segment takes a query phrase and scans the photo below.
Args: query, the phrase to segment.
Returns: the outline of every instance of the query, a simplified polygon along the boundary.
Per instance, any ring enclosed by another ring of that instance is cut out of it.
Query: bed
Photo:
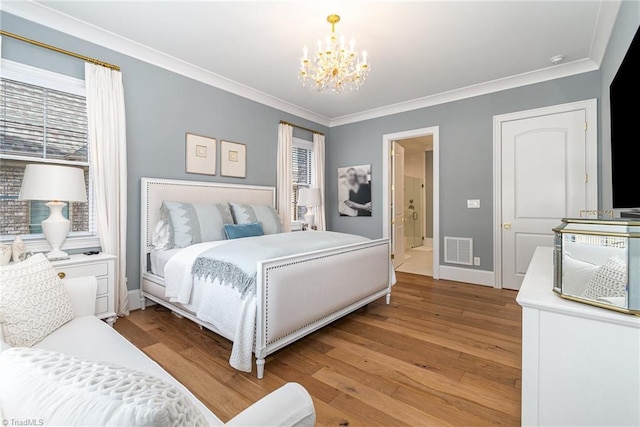
[[[241,340],[250,343],[249,356],[254,353],[258,379],[263,377],[266,357],[289,344],[383,296],[390,302],[391,288],[395,278],[390,262],[390,248],[388,239],[371,240],[362,238],[335,236],[341,233],[326,233],[326,237],[344,242],[331,247],[287,254],[267,259],[257,259],[255,266],[255,279],[254,302],[244,304],[256,313],[251,326],[251,337]],[[204,276],[193,279],[188,299],[176,298],[172,291],[176,289],[176,273],[163,277],[166,264],[183,265],[184,271],[190,271],[189,256],[195,257],[199,250],[216,251],[217,243],[205,242],[182,249],[155,252],[152,244],[154,229],[161,219],[161,207],[164,201],[187,203],[225,203],[233,201],[238,203],[275,206],[275,188],[271,187],[146,178],[141,179],[141,308],[145,308],[146,298],[232,341],[236,350],[238,335],[223,326],[200,315],[197,307],[204,304],[215,309],[217,297],[209,294],[225,287],[211,286],[213,280]],[[314,238],[321,239],[323,232],[301,231],[278,236],[249,237],[246,244],[264,238],[300,240]],[[218,243],[227,250],[245,238]],[[196,303],[196,295],[201,299]]]

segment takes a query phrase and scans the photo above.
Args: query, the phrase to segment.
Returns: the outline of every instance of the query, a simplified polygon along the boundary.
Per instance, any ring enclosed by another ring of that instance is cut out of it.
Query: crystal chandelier
[[[344,36],[339,36],[335,31],[335,25],[341,20],[338,15],[333,14],[326,17],[332,28],[330,35],[326,39],[325,44],[318,40],[317,49],[313,57],[309,58],[308,47],[303,47],[299,77],[304,87],[314,88],[319,92],[332,91],[338,93],[347,92],[358,88],[363,84],[370,69],[367,59],[367,52],[363,51],[360,60],[360,55],[355,49],[355,42],[352,38],[349,46],[346,45]]]

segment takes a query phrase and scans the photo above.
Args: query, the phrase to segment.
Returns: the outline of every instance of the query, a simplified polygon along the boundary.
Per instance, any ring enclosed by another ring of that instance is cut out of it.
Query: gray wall
[[[492,178],[493,158],[493,116],[506,113],[588,99],[599,98],[601,93],[600,75],[597,71],[579,75],[407,112],[332,128],[327,148],[326,175],[328,227],[333,230],[364,235],[371,238],[382,237],[382,136],[385,134],[439,125],[440,133],[440,230],[441,248],[443,236],[474,237],[474,255],[481,257],[481,265],[473,268],[491,271],[493,267],[493,186]],[[337,185],[336,168],[347,165],[372,163],[373,179],[373,217],[356,218],[340,217],[337,213]],[[481,209],[466,209],[466,199],[481,199]]]
[[[282,119],[329,134],[327,128],[280,111],[218,89],[127,56],[2,12],[0,18],[4,30],[118,65],[122,68],[125,96],[127,125],[128,189],[127,275],[129,289],[139,288],[140,218],[140,177],[155,177],[264,185],[276,185],[276,156],[278,123]],[[185,131],[247,144],[247,179],[239,179],[185,174],[184,145]],[[72,58],[4,37],[2,43],[2,57],[8,59],[75,77],[84,78],[84,62]],[[311,135],[296,130],[295,136],[311,140]]]
[[[601,170],[600,192],[602,209],[611,209],[612,203],[611,158],[611,140],[610,117],[609,87],[618,70],[621,63],[640,24],[640,1],[624,1],[622,4],[601,65],[601,101],[600,105],[601,119],[600,128],[602,145],[600,154]]]

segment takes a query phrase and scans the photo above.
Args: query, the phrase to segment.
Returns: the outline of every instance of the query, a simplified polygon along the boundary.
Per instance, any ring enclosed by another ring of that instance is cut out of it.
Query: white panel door
[[[399,267],[404,261],[404,250],[405,246],[404,237],[404,167],[405,158],[404,153],[404,148],[394,141],[392,149],[392,166],[393,170],[392,177],[392,231],[393,264],[395,268]]]
[[[554,239],[552,229],[560,224],[560,220],[565,217],[579,217],[582,210],[587,209],[585,109],[512,121],[502,123],[501,135],[502,183],[501,217],[502,227],[502,284],[504,288],[519,289],[536,247],[541,246],[553,246]]]

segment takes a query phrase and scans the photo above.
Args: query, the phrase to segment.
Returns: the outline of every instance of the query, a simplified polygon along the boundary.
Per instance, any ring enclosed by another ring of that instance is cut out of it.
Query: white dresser
[[[81,254],[71,255],[69,260],[51,261],[58,275],[62,278],[74,278],[88,276],[95,276],[97,280],[96,311],[96,316],[105,320],[112,325],[116,319],[115,306],[115,265],[116,257],[113,255],[102,253],[94,255],[87,255]]]
[[[640,317],[616,312],[562,299],[552,291],[553,279],[553,248],[538,248],[529,267],[527,274],[517,297],[517,301],[523,308],[522,389],[522,426],[640,426]]]

